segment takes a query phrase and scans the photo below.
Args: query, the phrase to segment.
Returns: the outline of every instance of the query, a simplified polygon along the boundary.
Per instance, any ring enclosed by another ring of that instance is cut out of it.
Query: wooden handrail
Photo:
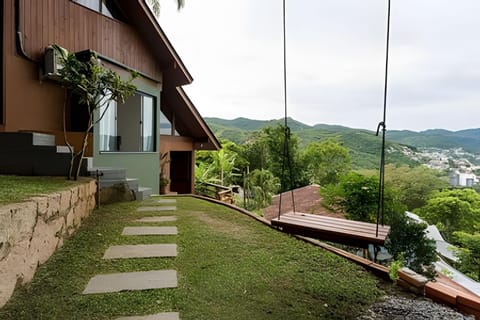
[[[221,185],[210,183],[205,182],[201,182],[196,189],[196,193],[200,195],[208,197],[219,200],[223,202],[233,204],[234,202],[234,197],[233,193],[232,188]]]

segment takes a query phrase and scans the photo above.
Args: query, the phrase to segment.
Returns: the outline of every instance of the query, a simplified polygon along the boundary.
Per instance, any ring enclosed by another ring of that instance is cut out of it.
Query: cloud
[[[386,2],[374,0],[287,1],[287,79],[289,115],[307,124],[326,123],[373,129],[381,118],[383,103],[383,87],[385,62]],[[162,9],[160,23],[196,80],[186,89],[202,115],[227,118],[244,117],[259,119],[279,118],[283,116],[283,43],[281,2],[274,0],[254,1],[203,0],[188,2],[182,11],[176,12],[173,2],[166,2]],[[404,0],[392,2],[391,44],[388,88],[389,128],[421,130],[440,127],[451,129],[475,127],[480,114],[480,45],[475,31],[480,30],[480,0]]]

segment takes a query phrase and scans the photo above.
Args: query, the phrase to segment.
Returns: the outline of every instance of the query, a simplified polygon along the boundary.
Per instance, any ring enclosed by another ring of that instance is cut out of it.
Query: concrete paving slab
[[[175,312],[168,312],[166,313],[159,313],[154,315],[138,316],[134,316],[117,318],[116,320],[180,320],[180,318],[179,313]]]
[[[176,203],[176,199],[160,199],[155,202],[163,204],[168,203]]]
[[[126,245],[112,246],[107,249],[102,259],[114,259],[137,258],[164,257],[177,257],[177,244],[149,244],[147,245]]]
[[[151,206],[147,207],[139,207],[137,210],[137,211],[142,212],[155,211],[153,212],[162,211],[176,211],[176,206]]]
[[[144,227],[125,227],[123,230],[122,235],[176,235],[178,234],[177,227],[172,226],[154,227],[148,227],[142,226]]]
[[[82,294],[107,293],[134,290],[141,290],[167,288],[173,288],[177,287],[177,274],[175,270],[152,270],[154,271],[121,273],[97,275],[90,279],[90,280]]]
[[[146,217],[139,219],[134,220],[137,222],[172,222],[177,220],[177,217],[175,216],[155,216],[151,217]]]

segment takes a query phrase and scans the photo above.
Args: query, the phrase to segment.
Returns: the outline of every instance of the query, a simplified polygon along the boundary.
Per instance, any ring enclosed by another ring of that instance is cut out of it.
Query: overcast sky
[[[193,77],[194,82],[184,88],[202,116],[230,119],[241,117],[266,120],[282,118],[284,114],[283,93],[283,65],[282,0],[186,0],[185,8],[177,12],[174,0],[162,0],[160,24]],[[387,0],[287,0],[287,64],[288,116],[310,125],[323,123],[375,130],[382,117],[387,5]],[[480,127],[480,0],[392,0],[390,64],[387,109],[387,129],[408,129],[418,131],[433,128],[456,130]]]

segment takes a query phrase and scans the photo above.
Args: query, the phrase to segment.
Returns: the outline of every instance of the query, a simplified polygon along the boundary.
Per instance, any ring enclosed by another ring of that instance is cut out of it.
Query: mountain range
[[[287,122],[292,132],[299,137],[301,147],[306,146],[309,142],[327,139],[333,139],[341,143],[350,150],[353,167],[358,168],[374,168],[378,167],[381,142],[381,138],[373,131],[362,129],[356,129],[338,125],[319,124],[311,126],[292,119],[288,117]],[[418,132],[403,130],[387,130],[387,162],[401,164],[416,165],[415,161],[405,155],[405,148],[415,151],[419,148],[429,148],[450,149],[461,148],[467,152],[474,153],[480,153],[480,129],[472,129],[457,131],[451,131],[440,129],[435,129]],[[208,117],[204,119],[217,137],[230,140],[240,145],[255,136],[255,133],[266,127],[284,123],[284,119],[270,120],[255,120],[244,118],[230,120]]]

